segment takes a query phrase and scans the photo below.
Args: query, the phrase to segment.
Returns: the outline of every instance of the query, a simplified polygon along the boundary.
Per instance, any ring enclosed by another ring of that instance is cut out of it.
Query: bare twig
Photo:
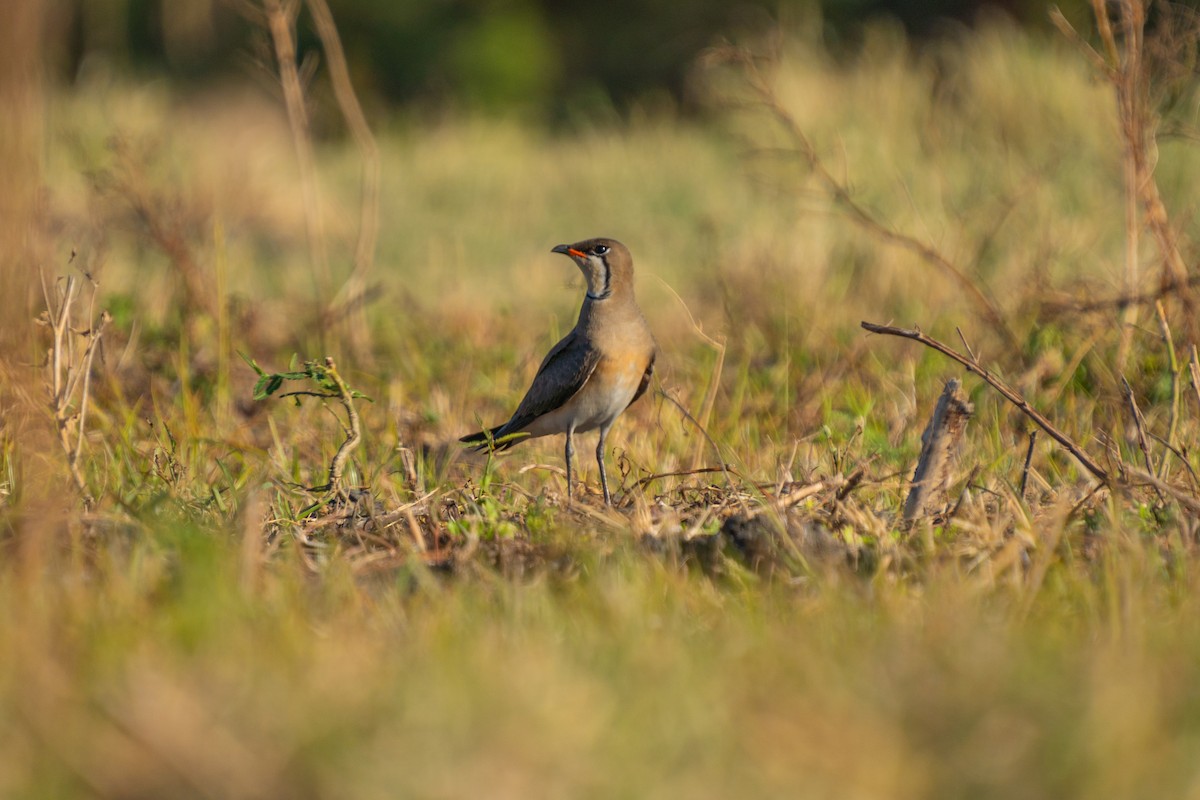
[[[852,471],[845,479],[845,481],[835,494],[835,499],[839,502],[844,501],[861,483],[866,474],[864,467],[860,466]]]
[[[1110,481],[1109,473],[1089,454],[1033,407],[1019,394],[974,360],[961,354],[939,341],[927,336],[920,331],[862,321],[860,326],[870,332],[907,338],[921,343],[956,361],[979,376],[1065,448],[1096,478],[1106,483]]]

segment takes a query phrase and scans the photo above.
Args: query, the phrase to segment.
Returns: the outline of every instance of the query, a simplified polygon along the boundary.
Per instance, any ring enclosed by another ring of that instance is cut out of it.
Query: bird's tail
[[[495,427],[470,434],[459,439],[463,443],[471,446],[476,450],[484,450],[490,447],[497,451],[505,450],[528,436],[524,433],[503,434],[504,424]]]

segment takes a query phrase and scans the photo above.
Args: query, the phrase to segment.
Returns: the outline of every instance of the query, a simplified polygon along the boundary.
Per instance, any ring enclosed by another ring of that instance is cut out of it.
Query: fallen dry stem
[[[1093,476],[1106,483],[1110,482],[1109,473],[1081,447],[1029,404],[1022,396],[974,360],[959,353],[943,343],[928,336],[919,331],[861,321],[861,327],[869,332],[911,339],[939,352],[964,366],[969,371],[978,375],[1071,453]]]

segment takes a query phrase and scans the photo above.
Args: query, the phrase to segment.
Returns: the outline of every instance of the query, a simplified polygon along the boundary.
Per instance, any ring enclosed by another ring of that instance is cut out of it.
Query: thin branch
[[[829,171],[796,118],[783,106],[766,76],[760,70],[753,55],[744,49],[729,46],[714,51],[714,57],[741,66],[749,87],[776,121],[782,125],[835,205],[841,208],[849,219],[881,240],[910,251],[951,278],[981,310],[984,317],[1012,349],[1019,350],[1019,342],[995,300],[986,293],[957,265],[931,244],[884,224],[854,198],[847,185]]]
[[[1111,80],[1115,75],[1114,71],[1107,61],[1088,43],[1083,39],[1071,23],[1067,20],[1058,7],[1054,6],[1050,10],[1049,15],[1052,22],[1058,29],[1092,64],[1097,71]]]
[[[1108,472],[1081,447],[1029,404],[1024,398],[974,360],[961,354],[939,341],[927,336],[920,331],[862,321],[860,326],[869,332],[912,339],[945,355],[979,376],[1065,448],[1096,478],[1106,483],[1111,480]]]
[[[1039,312],[1056,315],[1069,312],[1083,314],[1102,312],[1113,310],[1120,311],[1131,305],[1150,305],[1183,291],[1186,286],[1188,290],[1200,284],[1200,276],[1192,276],[1179,283],[1169,282],[1152,291],[1137,293],[1123,293],[1119,296],[1096,299],[1082,299],[1059,293],[1056,299],[1039,304]]]

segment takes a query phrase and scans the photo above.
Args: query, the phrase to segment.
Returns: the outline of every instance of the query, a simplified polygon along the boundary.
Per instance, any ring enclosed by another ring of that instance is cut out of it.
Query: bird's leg
[[[569,429],[566,433],[565,456],[567,483],[567,495],[568,505],[570,505],[573,497],[573,483],[572,464],[574,451],[573,444],[573,429]]]
[[[606,477],[605,460],[605,442],[608,429],[603,426],[600,430],[596,454],[605,504],[611,506],[612,501]]]

